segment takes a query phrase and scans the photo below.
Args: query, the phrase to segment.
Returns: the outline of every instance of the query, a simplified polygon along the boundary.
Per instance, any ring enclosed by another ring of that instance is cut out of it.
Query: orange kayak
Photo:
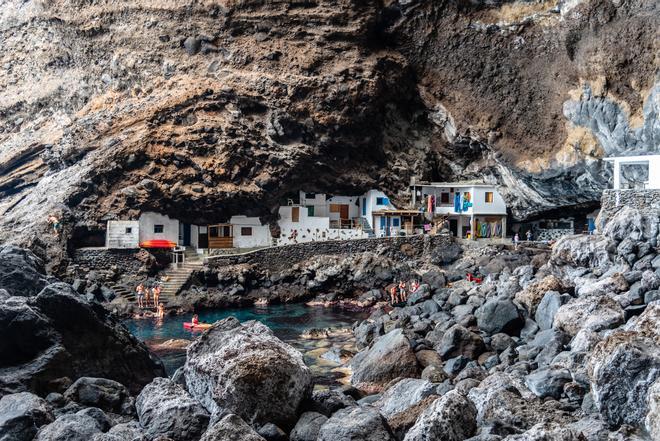
[[[202,323],[194,324],[191,322],[184,322],[182,326],[186,329],[197,330],[202,330],[210,328],[213,324],[206,323]]]

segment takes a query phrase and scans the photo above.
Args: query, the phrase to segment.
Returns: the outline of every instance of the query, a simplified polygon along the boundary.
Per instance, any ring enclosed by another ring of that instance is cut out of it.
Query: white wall
[[[400,216],[391,216],[390,218],[389,237],[398,236],[400,230],[403,229],[402,220]],[[387,223],[385,228],[381,228],[381,216],[376,215],[374,216],[375,222],[375,226],[373,227],[376,237],[381,237],[388,236],[387,231]],[[398,220],[398,225],[393,227],[393,222],[394,218]]]
[[[262,225],[258,217],[248,217],[240,215],[242,216],[234,216],[229,220],[233,227],[234,241],[234,246],[237,248],[252,248],[269,246],[273,243],[268,225]],[[243,227],[248,227],[252,229],[252,234],[244,236],[240,233]]]
[[[495,187],[474,187],[472,194],[472,200],[473,204],[472,211],[476,214],[497,214],[504,215],[507,213],[506,209],[506,205],[502,197]],[[485,203],[485,196],[486,192],[493,192],[493,203]]]
[[[384,192],[377,190],[370,190],[364,195],[360,198],[360,203],[359,212],[361,216],[365,217],[375,232],[377,227],[379,227],[379,222],[374,222],[373,216],[373,212],[386,209],[390,209],[391,210],[396,209],[393,204],[389,202],[389,198]],[[388,205],[377,205],[377,199],[378,197],[388,198]],[[362,216],[362,205],[363,201],[362,197],[366,199],[366,214]]]
[[[280,218],[278,222],[281,231],[280,238],[276,239],[276,245],[281,245],[295,243],[308,242],[316,240],[327,240],[329,225],[329,217],[308,217],[306,206],[299,206],[299,222],[292,222],[292,206],[281,206],[279,209]],[[293,237],[294,231],[297,234]]]
[[[178,244],[179,242],[179,220],[169,218],[168,216],[152,212],[145,212],[140,215],[139,222],[139,241],[142,242],[149,240],[160,239],[172,241]],[[154,225],[158,224],[163,225],[163,233],[154,233]]]
[[[316,193],[314,198],[306,198],[306,192],[300,190],[299,195],[299,199],[300,205],[305,206],[305,211],[307,206],[314,206],[314,217],[323,217],[328,215],[328,210],[326,198],[326,195],[322,193]]]
[[[106,248],[139,248],[139,221],[124,221],[112,220],[107,222],[106,239]],[[130,233],[125,232],[127,229],[131,229]]]
[[[358,196],[334,196],[327,199],[327,216],[332,220],[340,220],[340,213],[331,213],[329,208],[330,204],[335,204],[348,205],[349,209],[348,215],[350,220],[359,216],[360,211],[360,207],[355,203],[361,198]]]

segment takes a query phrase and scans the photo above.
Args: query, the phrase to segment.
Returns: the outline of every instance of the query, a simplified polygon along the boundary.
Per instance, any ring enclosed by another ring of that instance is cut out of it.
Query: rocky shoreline
[[[0,323],[11,342],[23,341],[31,353],[12,345],[0,345],[3,364],[0,394],[0,440],[139,440],[206,441],[223,439],[259,441],[428,440],[512,441],[531,440],[656,440],[660,435],[660,266],[658,217],[623,208],[596,235],[567,237],[558,241],[550,252],[530,253],[500,246],[468,247],[450,263],[420,267],[422,285],[403,307],[392,308],[382,303],[383,292],[372,287],[356,301],[372,308],[371,316],[352,327],[359,353],[328,350],[328,356],[351,366],[350,385],[328,390],[315,389],[313,376],[301,353],[273,335],[271,330],[257,321],[221,320],[187,347],[186,364],[168,379],[156,359],[99,305],[62,283],[46,276],[38,257],[13,247],[0,248],[3,287]],[[466,281],[462,275],[478,269],[486,278],[480,283]],[[329,331],[314,330],[304,337],[323,340]],[[77,311],[69,320],[60,320],[63,307]],[[104,347],[95,352],[82,342],[89,340]],[[66,333],[75,328],[81,338],[73,339]],[[115,353],[113,342],[125,345]],[[52,346],[37,344],[52,340]]]

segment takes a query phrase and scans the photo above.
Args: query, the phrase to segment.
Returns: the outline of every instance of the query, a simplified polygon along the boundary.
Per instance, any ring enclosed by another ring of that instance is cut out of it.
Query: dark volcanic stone
[[[27,441],[32,440],[39,427],[52,421],[53,416],[47,403],[42,399],[28,392],[6,395],[0,398],[0,440],[15,441]]]
[[[130,334],[124,326],[114,320],[102,306],[89,303],[65,283],[54,283],[46,287],[36,296],[20,301],[10,299],[0,304],[0,333],[3,337],[0,341],[0,368],[4,369],[0,382],[0,392],[7,393],[29,390],[44,394],[51,391],[60,391],[61,378],[66,377],[75,379],[84,376],[108,378],[120,382],[135,392],[156,376],[166,374],[159,360],[151,356],[146,347]]]

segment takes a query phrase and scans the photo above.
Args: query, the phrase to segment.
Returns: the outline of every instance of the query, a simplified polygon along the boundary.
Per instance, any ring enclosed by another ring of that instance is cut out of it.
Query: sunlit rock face
[[[215,222],[239,213],[273,219],[285,195],[301,187],[333,193],[355,193],[378,186],[402,202],[411,175],[434,180],[477,178],[501,185],[514,217],[523,218],[552,210],[589,205],[597,200],[610,175],[599,159],[606,155],[659,150],[658,87],[653,47],[659,20],[654,1],[507,2],[502,4],[374,1],[341,2],[226,1],[220,2],[142,1],[55,1],[10,1],[0,16],[0,31],[4,44],[0,74],[0,211],[0,238],[24,243],[41,233],[48,212],[61,212],[69,228],[98,229],[107,218],[134,216],[143,210],[156,210],[188,221]]]

